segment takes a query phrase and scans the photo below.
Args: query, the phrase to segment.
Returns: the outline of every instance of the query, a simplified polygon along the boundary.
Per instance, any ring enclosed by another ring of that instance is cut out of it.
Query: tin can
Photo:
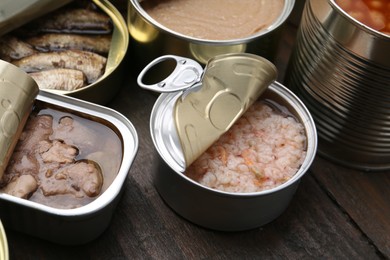
[[[164,200],[173,210],[186,219],[200,226],[216,230],[227,231],[240,231],[259,227],[277,218],[288,206],[296,190],[301,179],[308,170],[315,156],[317,143],[316,129],[312,117],[302,102],[290,91],[279,83],[274,81],[267,85],[256,98],[271,100],[288,109],[304,126],[307,139],[306,146],[306,156],[297,173],[288,181],[277,187],[259,192],[243,193],[226,192],[207,187],[193,180],[184,174],[186,166],[182,150],[175,128],[175,117],[171,115],[175,108],[175,103],[187,93],[180,91],[163,93],[158,98],[151,112],[150,125],[151,136],[156,150],[156,159],[154,163],[153,180],[157,190]],[[198,89],[196,93],[200,95],[199,90],[205,83],[204,79],[201,83],[195,84],[192,88]],[[195,129],[204,127],[202,122],[197,124],[195,119],[193,124]],[[215,101],[215,95],[203,97],[205,101],[210,100]],[[257,63],[253,68],[260,70],[265,69]],[[244,64],[247,59],[239,59],[238,63]],[[222,62],[226,57],[222,54]],[[207,74],[209,63],[205,69]],[[227,75],[224,71],[220,76]],[[202,136],[197,135],[198,139],[202,139]],[[235,56],[235,54],[231,54],[227,57]],[[216,61],[221,56],[216,56]],[[209,89],[212,85],[206,85]],[[214,83],[221,81],[217,79]],[[195,143],[200,144],[196,139]],[[234,84],[239,83],[235,80]]]
[[[390,36],[374,30],[352,18],[332,0],[311,0],[306,3],[298,33],[297,40],[285,79],[286,85],[294,91],[304,102],[312,114],[317,126],[319,138],[319,153],[324,156],[340,164],[353,168],[365,170],[384,170],[390,168],[390,132],[389,123],[390,69]]]
[[[66,95],[82,99],[88,101],[100,104],[104,104],[111,100],[118,92],[122,82],[123,77],[124,63],[129,43],[129,37],[126,22],[120,12],[107,0],[91,0],[102,12],[108,15],[111,19],[113,26],[112,36],[104,74],[96,81],[76,90],[58,90],[46,89],[43,91],[59,94]],[[41,0],[39,1],[24,1],[21,3],[13,4],[11,0],[0,4],[0,11],[5,12],[5,17],[2,21],[0,17],[0,36],[12,32],[11,29],[16,29],[32,20],[37,19],[45,15],[50,15],[51,12],[65,7],[70,1],[61,1],[55,4],[53,1]]]
[[[268,27],[248,37],[240,39],[224,40],[205,40],[184,35],[168,29],[157,22],[142,8],[139,0],[130,0],[128,6],[128,14],[127,19],[128,29],[132,40],[129,46],[130,51],[133,55],[135,70],[137,74],[151,61],[163,55],[176,55],[190,58],[195,60],[201,64],[206,64],[209,59],[215,56],[228,53],[253,53],[271,60],[274,58],[278,44],[280,32],[284,23],[290,14],[294,6],[295,0],[285,0],[283,8],[279,17]]]
[[[73,158],[73,165],[79,162],[96,162],[101,170],[102,178],[101,190],[92,196],[81,195],[88,201],[81,203],[77,202],[69,207],[64,206],[58,207],[53,202],[54,193],[45,194],[38,188],[31,197],[22,198],[11,192],[7,192],[7,182],[3,183],[6,173],[4,173],[0,195],[0,218],[3,224],[7,228],[61,244],[81,244],[86,243],[96,238],[107,228],[123,190],[125,181],[138,150],[138,138],[136,130],[130,121],[119,113],[111,109],[85,101],[62,95],[41,91],[35,97],[33,92],[28,96],[33,97],[33,110],[25,110],[28,117],[32,112],[51,116],[54,122],[59,123],[63,117],[74,121],[69,132],[73,132],[78,130],[87,134],[77,141],[64,136],[60,139],[72,146],[77,147],[91,147],[87,153],[87,148],[79,150],[81,157]],[[14,69],[12,77],[17,85],[31,83],[26,88],[37,88],[36,83],[31,79],[27,81],[23,80],[28,75],[9,63],[8,66]],[[93,149],[95,139],[110,141],[110,147]],[[32,196],[43,196],[44,200],[39,201]],[[26,156],[26,150],[17,150],[21,154]],[[19,106],[23,106],[23,102],[15,102]],[[27,139],[30,135],[26,134],[23,138]],[[14,139],[21,139],[16,134]],[[3,78],[10,75],[1,74]],[[108,134],[113,139],[107,139]],[[114,158],[115,164],[111,163]],[[78,187],[76,191],[83,188]],[[8,147],[1,147],[2,150]],[[50,137],[56,139],[60,137]]]
[[[0,220],[0,259],[3,260],[8,260],[9,258],[9,252],[7,239],[6,234],[4,230],[4,228]]]

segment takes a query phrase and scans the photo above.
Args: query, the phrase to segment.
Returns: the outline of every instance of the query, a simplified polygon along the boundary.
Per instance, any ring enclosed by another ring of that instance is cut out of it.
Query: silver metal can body
[[[68,113],[82,117],[88,118],[92,118],[98,122],[108,122],[121,140],[122,156],[118,171],[111,169],[114,178],[105,190],[93,201],[83,206],[69,209],[56,208],[32,201],[14,196],[4,193],[0,193],[0,217],[4,227],[60,244],[73,245],[83,244],[93,240],[103,233],[110,223],[112,216],[124,189],[124,184],[129,172],[131,166],[138,150],[138,138],[136,130],[130,121],[119,113],[111,109],[81,100],[65,96],[41,91],[35,101],[57,109],[65,109]]]
[[[0,220],[0,259],[8,260],[9,258],[9,254],[8,243],[5,231],[4,232],[4,228]]]
[[[319,137],[319,153],[341,164],[354,168],[368,170],[377,170],[390,169],[390,109],[389,105],[390,89],[390,36],[373,30],[353,19],[332,0],[311,0],[306,3],[298,33],[296,45],[292,55],[284,83],[297,94],[309,109],[316,123]]]
[[[249,37],[241,39],[215,41],[194,38],[168,30],[148,15],[141,6],[139,0],[129,0],[127,23],[129,32],[132,39],[129,45],[130,50],[132,54],[133,63],[140,70],[148,63],[156,58],[167,54],[171,54],[191,58],[202,64],[206,64],[209,59],[220,54],[233,53],[251,53],[259,55],[271,60],[275,53],[281,28],[293,9],[295,0],[285,0],[283,9],[279,17],[267,28]]]
[[[176,212],[191,222],[210,229],[225,231],[238,231],[252,229],[263,225],[273,220],[283,213],[289,204],[296,190],[301,179],[309,168],[315,156],[317,145],[317,137],[314,122],[305,106],[299,101],[295,95],[279,83],[275,82],[262,94],[261,99],[267,99],[272,100],[287,108],[305,127],[307,139],[306,156],[302,165],[293,178],[281,185],[274,188],[260,192],[248,193],[238,193],[224,192],[206,187],[184,175],[178,162],[174,144],[170,135],[171,131],[167,134],[162,131],[162,125],[172,124],[172,116],[167,115],[171,110],[172,102],[179,97],[180,93],[161,94],[156,102],[151,114],[150,127],[151,134],[157,153],[153,173],[153,180],[157,190],[168,205]]]

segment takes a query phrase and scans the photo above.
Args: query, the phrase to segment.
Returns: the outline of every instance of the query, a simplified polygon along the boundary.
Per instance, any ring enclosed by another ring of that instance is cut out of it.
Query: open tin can
[[[230,53],[251,53],[259,55],[271,60],[273,59],[277,49],[280,33],[282,26],[290,14],[294,6],[295,0],[284,0],[278,17],[268,26],[259,30],[252,35],[236,39],[220,40],[214,40],[198,38],[193,36],[183,34],[166,27],[151,17],[143,8],[142,4],[150,1],[129,0],[127,22],[130,35],[132,40],[129,46],[137,66],[136,71],[140,71],[151,61],[161,56],[171,54],[191,58],[203,65],[210,59],[218,55]],[[193,10],[193,17],[185,17],[189,20],[203,19],[201,14],[198,18],[197,10]],[[226,19],[232,19],[232,23],[235,18],[227,15]],[[220,9],[225,8],[221,5]],[[216,19],[220,18],[217,14]],[[263,2],[265,5],[267,1]]]
[[[261,226],[275,219],[286,209],[296,190],[300,180],[308,170],[315,156],[317,145],[316,129],[312,117],[301,101],[291,92],[280,84],[274,81],[276,77],[276,69],[268,60],[252,54],[227,54],[214,57],[208,62],[204,72],[196,61],[174,56],[177,62],[176,68],[167,79],[153,85],[146,85],[142,81],[149,66],[138,76],[138,84],[144,88],[165,93],[159,96],[151,113],[150,126],[151,136],[157,152],[153,173],[154,183],[158,191],[166,203],[176,212],[191,222],[210,229],[226,231],[237,231],[250,229]],[[196,159],[234,124],[257,99],[275,102],[289,111],[303,126],[306,138],[304,158],[296,173],[284,183],[275,187],[256,192],[230,192],[212,188],[201,184],[185,174],[186,170]],[[161,59],[172,58],[172,56],[165,56]]]
[[[70,49],[69,45],[75,46],[87,40],[72,40],[68,43],[69,39],[65,37],[71,37],[71,35],[92,36],[110,36],[109,49],[107,54],[105,49],[104,54],[98,53],[105,61],[102,69],[102,73],[98,78],[91,81],[88,77],[82,87],[66,88],[63,90],[58,90],[51,86],[47,88],[45,87],[44,91],[71,96],[95,103],[102,104],[106,103],[112,99],[118,92],[123,78],[123,65],[126,55],[129,42],[129,36],[126,23],[121,14],[108,0],[90,0],[93,6],[90,10],[98,15],[103,14],[109,17],[111,27],[109,32],[100,33],[94,31],[94,22],[92,15],[85,14],[79,15],[81,17],[70,17],[66,18],[59,16],[63,14],[65,15],[71,12],[65,12],[70,5],[77,4],[77,1],[68,0],[66,1],[49,1],[45,0],[33,1],[24,1],[18,2],[6,0],[5,2],[0,3],[0,10],[5,16],[0,18],[0,44],[5,35],[12,34],[25,26],[31,26],[35,20],[39,31],[39,26],[49,24],[51,31],[44,31],[40,32],[41,38],[48,42],[41,43],[37,46],[31,46],[35,49],[33,54],[39,53],[46,54]],[[70,61],[62,56],[53,58],[52,62],[55,68],[67,68]],[[41,68],[50,67],[50,65],[37,65],[38,58],[31,61],[33,65],[31,72],[41,71]],[[75,66],[80,67],[82,63],[87,63],[87,58],[89,55],[83,59],[80,59]],[[18,35],[22,43],[26,37],[23,30]],[[64,34],[65,38],[57,39],[50,36],[56,34]],[[58,22],[51,20],[54,13],[60,17]],[[64,78],[76,78],[73,73],[72,76],[58,76],[58,80]],[[76,26],[85,26],[86,30],[80,31]],[[55,27],[56,26],[69,26],[62,30]],[[96,19],[96,24],[103,23],[99,19]],[[57,71],[50,76],[60,75]],[[39,77],[47,80],[49,76]],[[80,57],[84,54],[79,54],[73,57]],[[49,58],[45,57],[40,60],[49,60]],[[79,8],[84,11],[87,12],[86,8]],[[10,46],[13,48],[17,51],[16,46]],[[61,14],[57,13],[61,10],[64,10]],[[103,40],[96,40],[96,42],[103,42]],[[22,62],[19,66],[26,66]],[[96,52],[89,49],[88,52]],[[75,20],[73,25],[71,20]],[[29,32],[29,27],[25,31]],[[52,44],[53,48],[48,46]],[[22,56],[22,48],[20,55]],[[4,59],[9,62],[14,62]]]
[[[1,120],[1,156],[0,218],[5,227],[61,244],[82,244],[97,238],[108,226],[123,189],[125,181],[138,149],[138,138],[135,128],[129,120],[114,110],[78,99],[42,91],[38,93],[38,87],[31,77],[12,64],[0,60]],[[69,151],[73,155],[65,160]],[[57,144],[58,153],[54,153]],[[22,178],[27,181],[23,184]],[[78,178],[75,174],[80,174]]]

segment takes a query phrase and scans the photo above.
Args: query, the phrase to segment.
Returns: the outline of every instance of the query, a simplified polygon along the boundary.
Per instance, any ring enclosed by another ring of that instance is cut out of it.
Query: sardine
[[[103,55],[107,55],[109,51],[111,39],[111,35],[90,35],[68,34],[62,34],[48,33],[25,39],[26,42],[31,45],[38,50],[46,52],[51,51],[57,51],[73,49],[89,51],[98,53]]]
[[[32,46],[25,42],[20,40],[16,37],[11,35],[5,35],[1,37],[0,38],[0,59],[10,62],[9,61],[16,59],[20,59],[27,56],[34,54],[36,52]]]
[[[65,69],[59,68],[61,69],[55,69],[47,70],[36,72],[28,73],[36,82],[40,89],[50,89],[72,91],[83,87],[87,85],[87,80],[83,72],[79,70],[69,69]]]
[[[108,34],[112,32],[113,25],[109,16],[100,12],[79,8],[76,9],[72,8],[64,8],[34,20],[18,30],[18,35],[22,36],[25,35],[35,35],[41,33],[79,33]]]
[[[23,70],[28,73],[41,71],[50,69],[61,68],[66,68],[79,70],[83,72],[87,78],[87,82],[91,83],[95,82],[98,78],[102,76],[105,70],[107,59],[100,55],[92,52],[75,50],[65,50],[67,51],[53,52],[41,53],[37,53],[19,60],[13,61],[13,64],[19,67]]]

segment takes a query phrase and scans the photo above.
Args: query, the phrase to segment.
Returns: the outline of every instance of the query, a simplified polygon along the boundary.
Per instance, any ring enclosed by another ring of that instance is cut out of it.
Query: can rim
[[[295,0],[283,0],[284,2],[283,10],[277,19],[269,26],[267,28],[247,37],[227,40],[214,40],[204,39],[188,36],[177,32],[170,29],[159,23],[148,14],[140,5],[141,1],[137,0],[130,0],[130,3],[145,20],[150,23],[154,26],[163,31],[171,35],[179,38],[183,40],[189,40],[195,43],[202,44],[217,45],[225,45],[246,43],[252,41],[253,39],[261,37],[273,31],[281,26],[287,19],[291,13],[295,4]]]
[[[384,33],[376,30],[370,27],[354,18],[350,15],[338,5],[335,1],[336,0],[328,0],[329,3],[333,9],[334,9],[341,15],[349,21],[353,22],[352,23],[368,33],[372,34],[376,36],[385,38],[386,39],[390,39],[390,35]]]
[[[307,146],[305,158],[297,172],[286,182],[273,188],[255,192],[230,192],[214,189],[201,184],[197,181],[193,180],[181,172],[181,166],[177,165],[176,166],[172,165],[173,161],[171,159],[169,164],[164,156],[161,153],[161,148],[154,134],[154,118],[161,106],[161,102],[168,98],[174,99],[181,94],[179,93],[165,93],[160,95],[155,104],[151,112],[150,129],[151,137],[156,150],[163,161],[181,178],[191,183],[201,189],[208,192],[219,194],[223,196],[234,197],[254,197],[263,196],[274,193],[289,187],[298,182],[306,173],[314,160],[317,150],[318,143],[317,136],[317,132],[314,121],[309,111],[301,100],[291,91],[278,82],[274,82],[267,88],[275,93],[282,96],[288,103],[294,107],[296,111],[300,116],[306,118],[301,118],[306,131],[307,141]]]
[[[9,258],[8,244],[7,239],[4,228],[0,219],[0,252],[1,252],[0,256],[0,260],[8,260]]]

